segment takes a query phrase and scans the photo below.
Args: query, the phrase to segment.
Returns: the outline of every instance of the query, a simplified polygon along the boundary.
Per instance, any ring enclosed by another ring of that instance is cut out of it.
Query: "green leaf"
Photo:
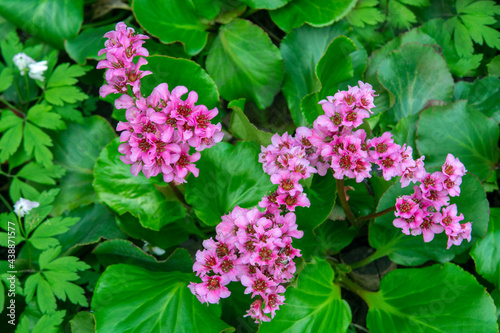
[[[388,6],[387,13],[388,21],[393,28],[400,29],[408,29],[413,24],[417,22],[415,14],[403,4],[396,0],[388,0]]]
[[[500,261],[500,208],[491,208],[490,213],[490,219],[488,229],[488,231],[483,239],[479,239],[474,246],[471,252],[471,255],[475,262],[477,272],[482,276],[492,283],[496,285],[497,288],[500,287],[500,268],[498,264]]]
[[[19,201],[17,200],[22,197],[31,200],[35,200],[38,196],[40,193],[32,186],[27,184],[16,177],[14,177],[9,189],[9,195],[11,198],[13,202]]]
[[[101,204],[93,204],[85,206],[81,206],[69,212],[69,216],[79,219],[76,223],[70,227],[68,231],[59,235],[56,237],[61,245],[63,253],[68,254],[73,252],[81,246],[95,243],[103,238],[107,239],[126,238],[126,236],[117,225],[115,220],[115,216],[107,210],[105,206]]]
[[[208,72],[213,78],[220,90],[222,97],[229,100],[244,98],[255,103],[259,109],[263,109],[271,105],[275,95],[279,92],[283,76],[283,64],[281,55],[278,49],[271,41],[265,32],[255,25],[245,20],[237,19],[222,27],[211,47],[206,62],[206,67]]]
[[[471,243],[464,242],[459,246],[454,246],[446,250],[447,237],[444,233],[436,234],[434,239],[430,243],[425,243],[421,236],[404,235],[400,229],[393,226],[393,220],[396,218],[392,212],[376,219],[369,227],[369,242],[380,254],[388,255],[391,260],[399,264],[410,266],[422,264],[429,260],[434,260],[443,263],[452,260],[456,254],[462,253],[471,247]],[[459,212],[464,214],[464,222],[472,221],[472,237],[483,237],[487,227],[488,219],[488,202],[483,188],[478,179],[472,175],[465,175],[461,187],[461,196],[450,199],[450,204],[456,203]],[[380,200],[376,211],[381,211],[395,205],[397,196],[405,195],[413,194],[413,189],[410,185],[402,189],[398,181],[387,190]]]
[[[318,102],[326,98],[326,96],[333,95],[337,92],[339,83],[353,77],[353,71],[352,60],[350,55],[358,49],[352,40],[344,36],[339,36],[332,41],[322,57],[316,65],[317,87],[316,91],[304,97],[301,102],[301,110],[307,120],[311,125],[318,116],[324,114],[324,112]]]
[[[100,263],[105,267],[116,264],[131,264],[145,268],[154,271],[160,271],[164,272],[169,271],[173,271],[192,272],[192,268],[193,262],[187,250],[180,248],[176,250],[175,254],[171,255],[167,260],[158,261],[153,255],[148,254],[128,240],[116,239],[104,242],[98,245],[93,252],[98,258]]]
[[[235,102],[242,101],[240,100],[237,101],[233,101],[228,104],[228,107],[232,109],[231,117],[229,126],[229,130],[233,136],[239,139],[258,142],[257,143],[262,146],[267,146],[271,144],[271,138],[273,134],[269,132],[262,131],[256,128],[254,124],[252,124],[244,113],[242,107],[237,106]],[[245,101],[243,98],[243,102]]]
[[[121,229],[131,237],[149,242],[153,246],[157,246],[163,249],[167,249],[182,243],[187,240],[190,234],[198,234],[203,237],[205,236],[200,233],[191,218],[187,216],[163,227],[158,231],[156,231],[143,227],[138,220],[128,213],[116,218],[116,222]]]
[[[282,91],[286,99],[293,120],[296,126],[306,126],[307,122],[300,108],[300,103],[303,97],[320,89],[320,84],[315,70],[317,64],[327,49],[332,40],[342,34],[347,33],[348,25],[344,22],[321,28],[314,28],[308,25],[304,25],[299,28],[292,31],[284,37],[280,45],[280,50],[286,67]]]
[[[76,36],[83,21],[83,0],[48,0],[44,1],[32,0],[27,0],[22,2],[12,1],[0,3],[0,14],[21,29],[27,32],[35,38],[41,39],[58,48],[63,49],[63,39],[70,39]]]
[[[94,333],[95,331],[95,319],[93,314],[87,311],[81,311],[76,314],[70,322],[71,328],[71,333]]]
[[[58,165],[54,165],[52,168],[48,169],[40,165],[35,162],[30,162],[24,166],[16,175],[16,176],[42,184],[51,185],[55,185],[56,183],[55,179],[62,177],[65,173],[65,169]]]
[[[450,153],[459,158],[468,171],[478,176],[481,180],[485,180],[489,177],[499,158],[498,142],[499,134],[498,125],[494,120],[467,106],[466,101],[458,101],[445,106],[437,106],[426,109],[420,114],[420,119],[417,124],[417,148],[420,154],[426,156],[425,163],[428,167],[441,166],[444,162],[446,155]]]
[[[20,42],[19,37],[14,28],[6,37],[6,38],[1,40],[0,45],[0,49],[4,60],[8,67],[14,68],[13,57],[18,53],[23,52],[23,46]]]
[[[382,279],[379,292],[374,293],[364,292],[362,296],[369,306],[367,321],[368,328],[372,333],[397,331],[418,332],[460,332],[466,327],[468,332],[493,332],[497,331],[495,308],[493,301],[486,292],[484,287],[480,285],[472,275],[455,265],[448,263],[442,266],[438,265],[415,269],[401,269],[390,272]]]
[[[336,199],[336,182],[330,171],[324,176],[315,175],[312,179],[310,186],[304,186],[304,191],[311,203],[310,207],[297,207],[295,212],[298,229],[304,232],[304,236],[294,241],[295,247],[300,248],[306,259],[310,259],[312,255],[318,255],[323,249],[317,244],[318,236],[315,229],[323,223],[331,212]]]
[[[52,74],[48,79],[47,84],[47,88],[59,87],[64,86],[70,86],[75,85],[78,81],[77,77],[83,76],[91,67],[84,67],[77,65],[71,65],[71,67],[69,63],[63,63],[56,67]]]
[[[38,127],[27,122],[24,127],[24,148],[27,154],[30,155],[34,152],[35,159],[45,167],[50,168],[54,165],[52,160],[53,156],[51,152],[48,148],[53,146],[52,139],[44,132],[38,128]]]
[[[0,163],[5,161],[18,150],[23,136],[23,120],[9,112],[3,111],[2,114],[2,125],[0,125],[2,130],[5,131],[0,139]],[[12,114],[12,117],[7,115]],[[7,123],[3,123],[4,121]]]
[[[98,200],[92,185],[94,177],[93,173],[94,165],[103,147],[116,137],[115,131],[105,119],[99,116],[85,117],[83,124],[71,123],[68,124],[68,128],[64,131],[54,134],[54,146],[53,150],[54,156],[54,163],[61,166],[66,170],[66,174],[61,180],[60,193],[55,201],[52,213],[59,215],[66,210],[75,208]]]
[[[0,78],[0,92],[4,91],[10,87],[12,85],[14,76],[13,75],[11,67],[6,67],[1,71]]]
[[[46,314],[42,316],[30,330],[30,326],[28,317],[23,316],[19,325],[16,329],[16,333],[57,333],[61,329],[59,325],[63,322],[66,312],[65,310],[61,311],[57,311],[51,314]]]
[[[69,40],[65,40],[65,50],[71,58],[79,64],[85,64],[87,59],[99,60],[105,58],[105,55],[97,56],[100,49],[104,48],[104,40],[103,36],[105,33],[115,29],[115,23],[95,28],[88,28],[84,30],[76,37]]]
[[[250,8],[259,9],[270,9],[268,10],[276,9],[282,7],[291,1],[292,0],[240,0],[244,3],[247,4]]]
[[[333,283],[334,273],[329,263],[322,259],[314,258],[311,262],[307,263],[303,271],[299,275],[296,288],[291,286],[287,288],[286,297],[286,304],[281,306],[274,319],[268,323],[261,323],[259,331],[260,333],[275,332],[291,333],[294,332],[346,332],[352,317],[351,310],[346,301],[342,300],[340,286]]]
[[[165,225],[185,216],[186,212],[185,208],[177,201],[166,201],[166,198],[154,186],[158,183],[154,178],[148,179],[141,172],[136,178],[130,171],[130,166],[125,164],[119,159],[120,155],[118,151],[119,142],[119,138],[116,138],[102,150],[97,160],[94,171],[94,180],[93,185],[99,199],[119,214],[123,214],[129,212],[138,218],[143,226],[155,230],[159,230]],[[162,180],[160,184],[164,184]]]
[[[179,59],[166,56],[155,55],[148,57],[148,64],[141,67],[142,69],[152,71],[154,75],[149,75],[142,79],[141,84],[141,92],[147,96],[151,93],[156,86],[164,82],[168,82],[170,91],[175,87],[181,85],[197,92],[199,97],[198,103],[206,105],[210,109],[216,107],[219,103],[219,93],[216,85],[214,81],[200,65],[188,59]],[[185,73],[191,73],[188,75]]]
[[[34,296],[36,287],[37,302],[40,308],[43,313],[53,313],[56,308],[56,302],[55,297],[64,301],[68,298],[70,302],[86,307],[88,306],[87,300],[84,294],[84,290],[71,282],[80,279],[76,271],[82,271],[91,267],[81,261],[76,257],[66,257],[56,258],[59,254],[61,249],[59,246],[48,249],[41,254],[39,260],[39,264],[42,271],[28,277],[25,286],[25,294],[27,304]]]
[[[307,23],[315,27],[326,26],[338,21],[347,15],[356,4],[356,0],[340,0],[336,1],[332,0],[321,0],[312,2],[308,0],[294,0],[285,6],[279,9],[270,12],[271,18],[278,27],[284,31],[288,32],[293,29],[301,26],[302,24]]]
[[[195,275],[177,272],[153,272],[136,266],[120,264],[108,267],[99,280],[95,290],[91,308],[94,312],[97,331],[102,332],[123,332],[140,327],[141,332],[168,332],[172,333],[189,332],[218,333],[229,328],[226,324],[205,305],[200,303],[187,287]]]
[[[28,110],[27,120],[31,121],[34,124],[40,127],[56,130],[65,129],[65,123],[61,120],[61,116],[57,113],[51,112],[53,106],[42,104],[36,104]]]
[[[3,132],[8,129],[16,126],[23,123],[23,118],[16,116],[13,112],[5,110],[2,110],[1,115],[0,128],[0,132]]]
[[[403,118],[420,112],[429,100],[434,99],[448,101],[451,95],[453,88],[453,79],[446,66],[444,59],[430,46],[413,43],[401,45],[401,48],[388,55],[385,59],[381,61],[378,67],[378,79],[382,85],[394,95],[395,101],[393,108],[389,111],[396,122]]]
[[[76,108],[78,108],[78,105],[74,104],[65,104],[62,106],[53,106],[53,110],[58,114],[64,119],[67,120],[81,124],[83,123],[83,119],[82,112]]]
[[[77,87],[73,86],[61,86],[59,87],[51,88],[46,90],[45,95],[45,100],[51,104],[59,106],[63,106],[65,102],[66,103],[74,103],[78,101],[82,101],[89,97]]]
[[[494,118],[500,124],[500,78],[496,77],[485,77],[487,78],[479,79],[473,82],[460,81],[455,84],[454,96],[454,100],[464,99],[468,99],[468,105],[481,112],[486,116]]]
[[[79,219],[77,218],[65,218],[59,216],[47,220],[39,225],[33,233],[29,238],[29,242],[36,248],[42,250],[48,249],[50,247],[59,245],[59,242],[53,236],[58,235],[64,233],[69,230],[69,227],[75,224]]]
[[[351,25],[356,27],[363,28],[367,25],[375,25],[384,21],[385,19],[384,14],[378,8],[374,8],[379,4],[379,0],[361,0],[357,2],[357,3],[355,8],[347,15],[346,19]]]
[[[488,70],[488,75],[494,77],[499,77],[500,75],[500,55],[498,55],[492,59],[488,64],[487,66]]]
[[[262,166],[258,161],[259,147],[255,142],[239,142],[234,146],[220,141],[216,146],[201,152],[201,159],[196,163],[199,170],[199,177],[189,176],[185,189],[185,199],[192,206],[198,217],[206,224],[210,226],[216,226],[221,220],[221,216],[228,213],[236,206],[244,208],[253,208],[267,193],[277,187],[271,183],[268,175],[264,174]]]
[[[454,42],[457,40],[452,40],[452,36],[454,31],[453,19],[446,21],[442,19],[434,19],[426,22],[420,29],[434,39],[438,43],[441,48],[442,53],[445,58],[451,73],[456,76],[460,77],[467,76],[473,76],[475,69],[479,66],[483,56],[482,54],[476,54],[465,57],[459,56]]]
[[[199,21],[196,15],[196,10],[192,0],[172,0],[168,2],[160,0],[134,0],[132,3],[132,8],[135,16],[140,25],[148,32],[152,35],[160,39],[161,42],[168,43],[179,41],[184,44],[186,53],[192,56],[197,54],[204,48],[207,41],[208,32],[206,32],[207,26]]]

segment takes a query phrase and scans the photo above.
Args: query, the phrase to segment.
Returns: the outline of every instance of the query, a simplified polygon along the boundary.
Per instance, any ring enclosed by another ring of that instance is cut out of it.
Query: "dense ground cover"
[[[0,229],[0,306],[3,332],[498,332],[500,299],[500,202],[497,173],[500,112],[500,7],[492,1],[362,0],[214,0],[110,0],[44,1],[0,2]]]

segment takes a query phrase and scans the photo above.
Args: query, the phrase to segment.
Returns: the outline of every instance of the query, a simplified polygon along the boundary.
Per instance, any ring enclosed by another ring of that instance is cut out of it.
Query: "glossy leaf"
[[[68,123],[68,128],[64,131],[57,133],[53,136],[54,142],[54,162],[66,169],[66,174],[61,180],[60,193],[54,203],[53,214],[60,215],[63,211],[97,201],[96,195],[92,186],[94,165],[103,147],[109,143],[116,135],[109,123],[104,118],[97,116],[92,116],[85,119],[82,124],[72,123]]]
[[[276,9],[282,7],[291,1],[292,0],[241,0],[242,2],[247,4],[250,8],[259,9],[271,9],[269,10]]]
[[[341,297],[340,286],[333,284],[334,272],[327,261],[322,259],[314,258],[311,262],[307,263],[303,271],[299,275],[296,288],[291,286],[287,288],[286,297],[286,304],[281,306],[274,319],[268,323],[262,323],[260,327],[259,333],[268,333],[281,332],[285,333],[300,332],[345,332],[351,321],[351,311],[349,305]]]
[[[210,110],[219,104],[219,93],[216,85],[214,81],[200,65],[188,59],[179,59],[166,56],[154,55],[147,58],[148,64],[140,68],[154,73],[145,77],[141,82],[141,92],[147,96],[151,93],[156,86],[167,81],[170,91],[177,86],[184,86],[197,92],[199,99],[197,104],[205,104]],[[183,98],[187,98],[187,94]]]
[[[211,47],[206,62],[207,71],[213,78],[220,90],[222,97],[229,100],[244,98],[255,103],[259,109],[263,109],[271,105],[275,96],[279,91],[283,77],[283,64],[280,52],[261,28],[245,20],[237,19],[222,27]]]
[[[286,67],[282,91],[286,99],[292,118],[296,126],[306,126],[307,122],[300,108],[300,103],[303,97],[310,93],[317,91],[320,87],[316,73],[316,65],[325,52],[332,40],[342,34],[346,34],[349,28],[347,24],[343,23],[338,23],[331,26],[320,28],[315,28],[308,25],[304,25],[297,29],[293,30],[284,37],[280,45],[280,50]]]
[[[499,287],[500,287],[500,269],[499,265],[500,259],[500,208],[491,208],[490,213],[490,220],[489,222],[488,231],[483,239],[479,239],[476,243],[471,252],[471,255],[475,262],[477,272],[489,281]]]
[[[330,25],[334,22],[338,21],[347,15],[356,4],[356,0],[341,0],[337,1],[331,0],[321,0],[313,2],[309,0],[294,0],[285,6],[279,9],[270,12],[271,17],[274,22],[281,29],[287,32],[306,23],[317,27]]]
[[[143,226],[154,230],[158,230],[165,225],[174,221],[184,216],[186,212],[184,207],[177,201],[167,201],[163,194],[155,188],[156,180],[152,178],[148,179],[141,172],[136,178],[130,171],[130,166],[123,163],[119,158],[120,154],[118,151],[119,139],[116,138],[102,150],[97,160],[94,170],[94,180],[93,185],[99,199],[104,203],[121,215],[128,212],[137,217]],[[161,180],[160,184],[165,185]]]
[[[84,30],[75,38],[65,41],[65,49],[69,56],[75,61],[80,64],[85,64],[87,59],[92,59],[96,60],[106,57],[103,55],[99,57],[97,54],[104,46],[105,38],[102,36],[107,32],[115,29],[115,24],[112,24],[95,28],[89,28]]]
[[[202,151],[201,158],[197,163],[199,170],[199,177],[189,176],[185,189],[186,201],[193,207],[196,214],[206,225],[215,226],[221,221],[221,216],[228,213],[236,206],[244,208],[252,208],[270,191],[277,187],[271,183],[268,175],[263,173],[262,166],[258,161],[259,147],[255,142],[238,142],[235,146],[222,142],[209,149]]]
[[[62,247],[62,252],[67,254],[74,252],[75,249],[81,246],[95,243],[104,238],[106,239],[125,238],[127,237],[117,225],[115,220],[115,216],[109,212],[105,206],[101,204],[89,204],[91,205],[81,206],[69,212],[69,216],[79,218],[79,221],[72,225],[67,232],[58,236],[57,238]]]
[[[229,130],[233,135],[235,137],[239,139],[258,142],[257,143],[262,146],[267,146],[271,144],[271,138],[273,134],[269,132],[262,131],[256,128],[256,126],[250,122],[250,121],[244,113],[243,110],[245,100],[238,100],[238,101],[233,101],[228,104],[228,107],[232,109],[231,117],[229,126]],[[243,101],[242,105],[237,105],[237,103],[235,102],[239,102]]]
[[[497,330],[496,321],[495,306],[491,298],[472,275],[454,264],[448,263],[442,266],[438,265],[415,269],[401,269],[390,272],[382,279],[379,292],[373,293],[366,292],[361,295],[368,304],[367,326],[370,332],[377,333],[397,331],[418,332],[462,332],[466,326],[467,332],[493,332]]]
[[[414,43],[401,45],[401,48],[388,55],[385,59],[381,61],[378,67],[378,79],[383,86],[392,93],[395,99],[395,103],[390,112],[396,122],[400,119],[420,112],[429,100],[434,99],[448,101],[453,91],[453,79],[447,68],[444,59],[431,46],[421,45]]]
[[[153,272],[136,266],[120,264],[108,267],[99,280],[92,301],[92,307],[96,321],[97,332],[165,332],[173,333],[188,332],[219,333],[229,327],[205,305],[200,303],[187,287],[195,275],[177,272]]]
[[[160,0],[134,0],[132,3],[132,8],[135,16],[140,25],[148,32],[152,35],[158,38],[164,43],[171,43],[176,41],[180,41],[184,44],[186,52],[190,55],[196,55],[204,48],[207,41],[208,33],[205,31],[207,26],[199,21],[196,15],[196,10],[192,0],[172,0],[167,2]]]
[[[478,176],[482,181],[489,177],[499,158],[498,144],[499,132],[497,123],[492,119],[471,108],[467,107],[467,101],[458,101],[445,106],[437,106],[426,109],[421,114],[417,126],[417,148],[420,154],[426,156],[425,165],[429,167],[441,166],[444,162],[448,153],[458,157],[468,171]]]
[[[83,0],[48,0],[44,1],[32,0],[24,1],[5,1],[0,4],[0,14],[21,29],[26,31],[36,38],[39,38],[60,49],[63,49],[63,40],[72,38],[76,36],[83,21]]]
[[[455,84],[454,97],[455,100],[464,99],[468,99],[468,104],[485,115],[487,117],[492,117],[500,124],[500,77],[486,77],[488,78],[479,79],[473,82],[461,81]]]
[[[152,255],[145,252],[140,248],[128,240],[120,239],[116,239],[114,240],[109,240],[98,245],[93,252],[98,258],[100,263],[106,267],[115,264],[123,263],[136,265],[154,271],[171,271],[192,272],[192,268],[193,262],[189,254],[186,249],[179,248],[166,260],[159,261]]]
[[[315,70],[318,82],[316,91],[304,97],[301,102],[301,110],[307,120],[311,125],[318,116],[324,114],[324,112],[318,102],[324,99],[328,96],[333,96],[338,90],[339,83],[352,78],[354,74],[351,56],[350,55],[358,49],[352,40],[344,36],[339,36],[332,41],[328,47],[325,53],[319,61]]]
[[[435,235],[434,240],[428,243],[424,242],[422,236],[404,235],[400,229],[393,226],[394,214],[389,213],[376,219],[374,224],[369,226],[369,237],[370,245],[382,253],[388,255],[391,260],[399,264],[410,266],[422,264],[429,260],[434,260],[443,263],[452,260],[456,254],[461,253],[471,247],[471,243],[465,241],[459,246],[453,246],[446,251],[447,236],[443,233]],[[488,202],[483,188],[478,179],[472,175],[466,175],[461,186],[461,197],[450,199],[450,204],[456,203],[459,213],[464,213],[464,222],[472,221],[472,237],[483,237],[488,221]],[[399,181],[387,190],[380,200],[377,211],[381,211],[395,205],[397,197],[401,195],[410,195],[414,189],[409,185],[402,190]]]
[[[95,319],[92,313],[91,313],[87,311],[81,311],[76,314],[70,321],[71,329],[71,333],[94,333],[95,331]]]

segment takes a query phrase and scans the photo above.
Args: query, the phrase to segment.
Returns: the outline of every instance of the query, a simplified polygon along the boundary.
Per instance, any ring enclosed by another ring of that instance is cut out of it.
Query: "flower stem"
[[[344,182],[345,181],[336,179],[338,197],[341,205],[345,213],[348,220],[355,228],[359,229],[361,226],[361,224],[357,222],[347,202],[345,190]]]
[[[27,93],[27,97],[26,102],[27,100],[27,107],[26,105],[27,109],[29,107],[30,97],[31,93],[30,95],[30,87],[29,80],[27,72],[24,76],[25,77],[26,89]]]
[[[377,250],[369,256],[359,261],[349,265],[353,270],[367,265],[372,262],[386,255],[386,252]]]
[[[369,292],[350,279],[349,278],[345,273],[344,275],[342,275],[339,281],[341,286],[348,290],[352,291],[353,292],[359,296],[364,299],[364,295]]]
[[[0,97],[0,102],[4,104],[9,107],[9,109],[15,113],[16,115],[21,117],[24,118],[26,114],[21,110],[16,107],[9,102],[7,101],[2,97]]]
[[[13,210],[13,208],[1,193],[0,195],[0,200],[4,203],[7,208],[9,208],[9,210]]]
[[[358,222],[362,222],[377,218],[384,215],[395,211],[397,207],[393,206],[381,211],[371,214],[366,215],[358,218],[357,221]]]

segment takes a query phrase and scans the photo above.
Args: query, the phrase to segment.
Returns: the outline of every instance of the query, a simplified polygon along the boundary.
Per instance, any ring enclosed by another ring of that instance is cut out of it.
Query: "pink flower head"
[[[408,196],[404,196],[396,199],[396,210],[395,214],[397,217],[401,217],[405,219],[408,219],[412,217],[419,208],[419,205],[411,199],[412,198]]]
[[[442,214],[436,213],[433,215],[436,217],[435,221],[443,226],[447,235],[454,234],[458,234],[461,230],[461,226],[460,222],[464,219],[463,213],[457,216],[457,208],[456,203],[442,209]]]
[[[460,161],[459,159],[454,157],[452,154],[448,154],[445,163],[442,167],[442,173],[452,180],[453,181],[457,178],[465,176],[466,170],[464,166]]]
[[[255,319],[255,323],[266,322],[272,321],[271,320],[271,318],[267,317],[264,313],[262,307],[262,299],[258,299],[252,303],[250,308],[247,312],[247,314],[243,316],[245,317],[249,316],[253,319]]]
[[[310,202],[306,195],[298,192],[293,195],[289,194],[284,194],[278,195],[277,200],[278,204],[283,205],[285,205],[288,210],[291,211],[295,211],[295,207],[308,207],[310,206]]]
[[[456,234],[452,234],[448,235],[447,249],[448,249],[453,245],[457,245],[457,246],[461,245],[462,241],[465,239],[467,239],[469,243],[471,240],[471,222],[468,222],[464,224],[461,224],[461,230]]]
[[[211,304],[219,303],[220,298],[226,298],[230,296],[231,292],[225,286],[228,282],[224,280],[221,276],[213,275],[215,276],[202,276],[202,283],[199,283],[194,286],[195,295],[196,295],[203,300],[202,303],[213,303]],[[190,288],[192,292],[194,290]]]
[[[252,293],[252,297],[259,295],[263,297],[270,292],[272,288],[276,286],[275,282],[265,275],[264,275],[258,268],[253,276],[244,275],[241,277],[241,281],[242,285],[246,287],[245,294]]]
[[[279,295],[283,293],[287,290],[283,287],[284,286],[278,285],[275,291],[271,294],[267,295],[264,299],[265,302],[264,313],[271,313],[271,318],[274,318],[276,310],[279,310],[279,306],[284,304],[285,296],[281,295]]]
[[[430,242],[434,238],[434,234],[443,232],[444,228],[440,225],[428,218],[424,218],[422,222],[419,226],[415,228],[411,231],[412,235],[418,235],[423,234],[423,236],[424,242]]]

